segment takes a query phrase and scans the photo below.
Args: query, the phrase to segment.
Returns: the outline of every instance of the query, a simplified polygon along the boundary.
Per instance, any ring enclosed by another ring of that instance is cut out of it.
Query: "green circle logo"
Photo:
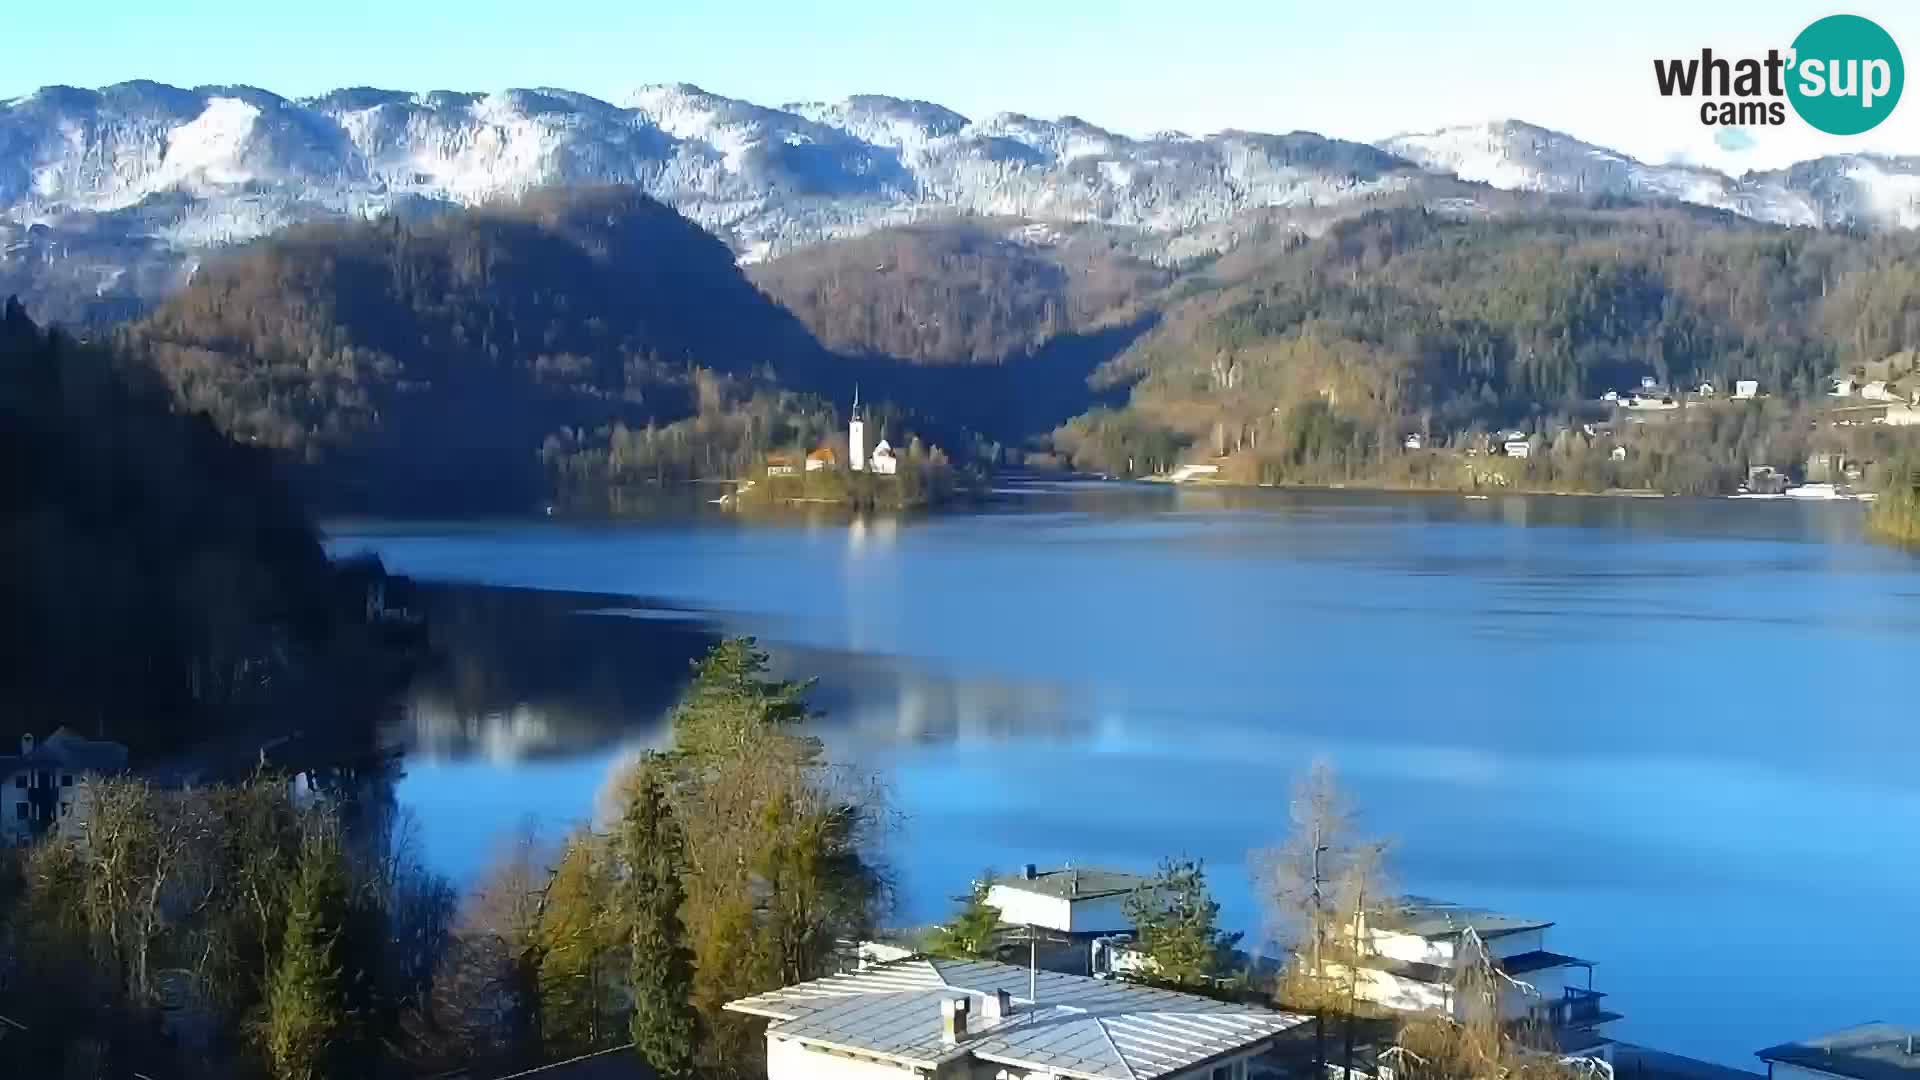
[[[1895,109],[1905,81],[1901,53],[1890,35],[1873,21],[1856,15],[1833,15],[1812,23],[1793,40],[1793,65],[1786,90],[1793,107],[1802,119],[1823,132],[1838,135],[1858,135],[1877,126]]]

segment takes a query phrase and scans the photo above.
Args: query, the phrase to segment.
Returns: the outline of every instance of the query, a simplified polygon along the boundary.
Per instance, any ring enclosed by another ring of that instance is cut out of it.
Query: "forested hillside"
[[[208,263],[188,288],[121,335],[129,351],[152,361],[187,407],[208,412],[223,430],[320,464],[329,503],[347,505],[440,497],[450,506],[510,505],[536,497],[543,485],[538,454],[548,435],[589,441],[615,423],[634,429],[681,420],[718,401],[700,395],[766,368],[798,375],[819,370],[825,356],[800,323],[745,281],[724,244],[662,205],[629,189],[537,193],[516,204],[408,223],[393,221],[299,227]]]
[[[67,723],[88,736],[107,735],[141,750],[171,746],[219,727],[222,710],[267,700],[291,687],[306,659],[329,648],[338,626],[332,571],[302,510],[289,499],[267,453],[227,441],[205,418],[173,411],[165,387],[139,366],[117,365],[108,353],[38,329],[11,299],[0,318],[0,602],[8,646],[0,654],[0,744]]]
[[[1551,437],[1606,390],[1636,388],[1644,375],[1675,388],[1755,378],[1769,395],[1796,400],[1825,392],[1825,377],[1920,343],[1920,240],[1762,227],[1705,212],[1620,208],[1461,219],[1414,210],[1379,213],[1336,225],[1318,239],[1274,238],[1261,259],[1241,252],[1187,275],[1158,328],[1105,368],[1100,378],[1133,386],[1126,409],[1084,417],[1057,433],[1056,442],[1084,466],[1119,472],[1128,460],[1239,453],[1259,462],[1269,478],[1340,470],[1355,476],[1394,451],[1409,429],[1451,440],[1507,424]]]
[[[931,364],[995,363],[1015,361],[1056,336],[1136,317],[1144,300],[1173,277],[1170,271],[1131,257],[1105,229],[1085,228],[1066,233],[1009,219],[965,219],[884,230],[849,240],[810,247],[753,268],[751,277],[774,298],[796,313],[826,346],[846,354],[891,356]]]

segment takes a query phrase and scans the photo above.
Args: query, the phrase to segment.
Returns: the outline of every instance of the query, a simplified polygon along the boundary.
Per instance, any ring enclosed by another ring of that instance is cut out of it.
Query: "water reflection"
[[[1018,486],[987,514],[754,525],[708,517],[621,525],[544,524],[355,534],[402,573],[656,597],[532,609],[495,598],[476,601],[446,668],[416,689],[402,735],[412,750],[397,798],[420,813],[430,848],[456,874],[526,813],[557,823],[581,820],[622,758],[663,740],[660,720],[698,650],[719,633],[759,634],[783,676],[816,677],[821,733],[835,753],[884,771],[905,821],[897,844],[904,922],[938,916],[957,884],[985,866],[1075,860],[1142,868],[1182,851],[1208,859],[1230,922],[1256,928],[1243,855],[1285,829],[1288,780],[1318,753],[1338,761],[1375,832],[1396,839],[1395,875],[1406,889],[1556,918],[1568,950],[1597,959],[1627,1015],[1624,1036],[1736,1063],[1790,1027],[1840,1027],[1899,1002],[1920,943],[1878,935],[1834,937],[1832,926],[1880,925],[1888,911],[1920,910],[1920,864],[1911,858],[1920,808],[1920,725],[1912,724],[1910,660],[1920,639],[1920,568],[1908,555],[1859,543],[1859,507],[1695,500],[1416,496],[1076,484]]]

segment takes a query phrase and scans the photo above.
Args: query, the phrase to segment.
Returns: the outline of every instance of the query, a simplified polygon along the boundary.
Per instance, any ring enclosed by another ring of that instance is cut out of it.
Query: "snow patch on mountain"
[[[1232,244],[1256,214],[1279,214],[1288,228],[1310,233],[1345,215],[1383,204],[1479,208],[1494,189],[1684,201],[1781,224],[1920,228],[1920,159],[1845,155],[1737,178],[1695,165],[1651,165],[1551,130],[1511,120],[1396,137],[1373,147],[1303,132],[1123,135],[1072,116],[1048,119],[1008,111],[975,121],[935,103],[877,95],[767,107],[679,83],[642,86],[617,103],[558,88],[510,89],[488,94],[347,88],[295,102],[253,87],[177,88],[147,81],[90,90],[55,86],[0,104],[0,223],[47,226],[109,264],[116,241],[143,259],[188,264],[205,249],[256,237],[297,222],[421,214],[511,197],[545,185],[629,184],[639,187],[726,239],[745,261],[766,258],[806,244],[955,212],[1023,218],[1056,226],[1092,222],[1133,229],[1146,256],[1174,260]],[[131,279],[160,281],[168,268],[147,266]]]

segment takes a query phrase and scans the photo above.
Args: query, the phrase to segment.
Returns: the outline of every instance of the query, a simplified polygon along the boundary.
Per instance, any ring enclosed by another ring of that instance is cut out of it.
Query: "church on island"
[[[856,388],[848,429],[848,465],[854,472],[869,471],[877,475],[888,476],[897,475],[899,461],[895,450],[885,438],[880,439],[869,452],[866,447],[865,423]],[[822,445],[804,456],[804,472],[814,472],[837,467],[838,459],[832,446]],[[793,457],[783,454],[770,454],[766,459],[766,476],[793,475],[796,471]]]

